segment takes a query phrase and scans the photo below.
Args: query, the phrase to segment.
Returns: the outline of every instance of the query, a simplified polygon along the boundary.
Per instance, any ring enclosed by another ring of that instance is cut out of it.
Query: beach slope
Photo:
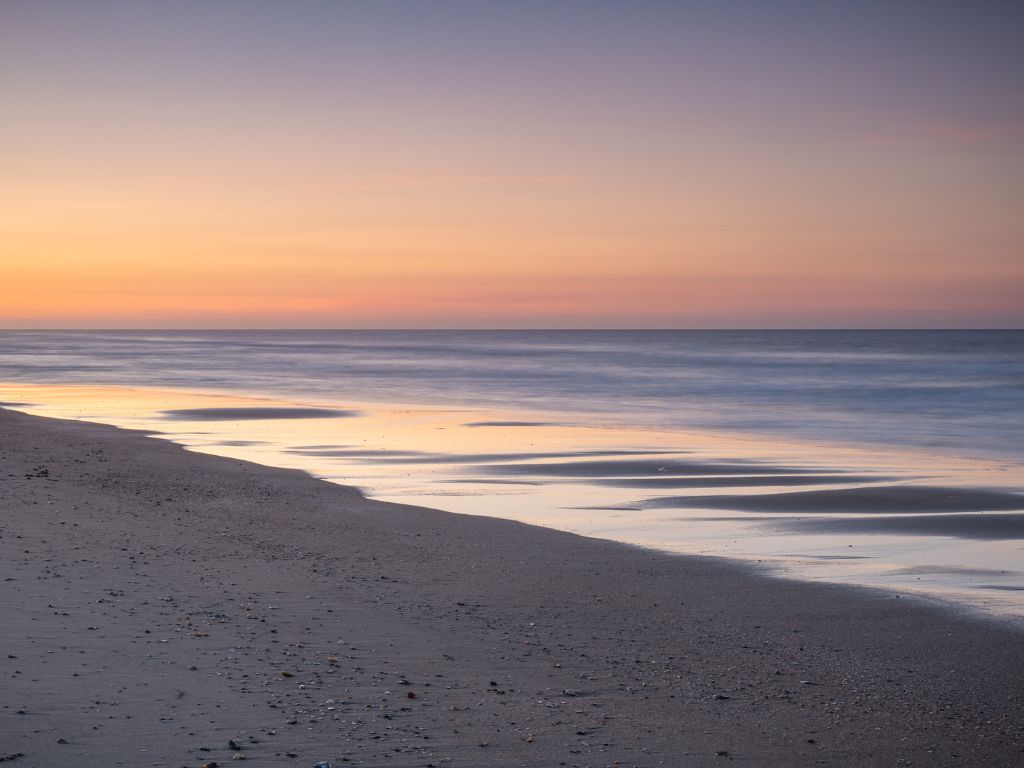
[[[1024,760],[1024,633],[1015,627],[876,591],[782,581],[718,559],[673,556],[496,519],[472,517],[366,500],[358,491],[289,471],[188,452],[166,441],[99,425],[51,420],[0,410],[0,676],[0,756],[15,766],[201,766],[245,759],[245,765],[482,766],[1019,766]]]

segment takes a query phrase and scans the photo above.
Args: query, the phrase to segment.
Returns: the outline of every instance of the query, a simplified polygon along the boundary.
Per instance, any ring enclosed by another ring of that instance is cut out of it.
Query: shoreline
[[[358,490],[290,471],[188,451],[176,444],[104,425],[59,421],[0,409],[2,477],[0,540],[5,616],[5,704],[0,710],[0,757],[22,753],[11,765],[96,764],[199,766],[243,756],[251,765],[316,764],[423,766],[719,765],[734,759],[761,766],[842,765],[1016,766],[1024,756],[1024,653],[1019,626],[873,590],[779,579],[715,558],[664,553],[490,517],[475,517],[366,499]]]
[[[1015,618],[1024,615],[1024,572],[1020,568],[1019,540],[1024,514],[995,514],[986,507],[1024,510],[1024,481],[1018,468],[969,459],[950,461],[843,445],[821,446],[762,439],[754,442],[735,434],[639,430],[555,419],[527,412],[424,408],[393,404],[380,410],[366,402],[285,400],[180,389],[151,389],[66,384],[13,386],[0,383],[0,399],[35,402],[20,409],[30,414],[144,430],[193,450],[274,467],[298,469],[335,483],[359,487],[371,498],[459,513],[509,519],[681,554],[699,554],[764,564],[781,577],[873,587],[943,599],[984,613]],[[752,497],[777,504],[778,509],[744,513]],[[893,485],[889,500],[867,496],[865,490]],[[915,512],[915,520],[881,514],[886,507]],[[937,511],[946,507],[962,509],[960,517]],[[998,499],[984,490],[1006,492]],[[960,499],[952,507],[942,496]]]

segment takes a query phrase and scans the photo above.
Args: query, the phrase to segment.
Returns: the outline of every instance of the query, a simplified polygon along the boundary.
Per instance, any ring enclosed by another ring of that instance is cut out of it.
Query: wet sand
[[[1024,514],[1004,513],[975,514],[907,515],[893,516],[885,515],[848,518],[809,517],[796,519],[790,518],[763,521],[764,525],[780,530],[801,533],[841,533],[856,534],[889,533],[909,535],[946,536],[964,539],[997,540],[1024,540]]]
[[[1018,627],[878,591],[782,581],[723,560],[668,555],[496,519],[465,516],[367,500],[356,491],[295,472],[189,452],[167,442],[112,428],[0,411],[0,566],[4,693],[0,713],[0,755],[16,766],[84,765],[199,766],[245,758],[247,765],[482,766],[865,766],[1018,766],[1024,758],[1024,632]]]

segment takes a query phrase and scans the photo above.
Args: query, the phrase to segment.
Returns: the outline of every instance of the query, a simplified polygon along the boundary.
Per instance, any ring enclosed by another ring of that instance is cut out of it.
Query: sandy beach
[[[355,490],[297,473],[187,451],[168,442],[106,426],[53,420],[0,410],[0,578],[2,585],[3,700],[0,709],[0,757],[15,766],[224,766],[243,759],[247,765],[480,766],[1018,766],[1024,758],[1024,631],[1013,625],[881,591],[785,581],[721,559],[675,556],[511,522],[371,501]]]

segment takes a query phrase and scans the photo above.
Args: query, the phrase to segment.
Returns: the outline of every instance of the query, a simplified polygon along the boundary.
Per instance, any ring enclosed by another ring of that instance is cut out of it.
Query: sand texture
[[[721,560],[667,555],[515,523],[368,501],[356,491],[288,471],[193,453],[138,433],[0,411],[0,680],[0,756],[15,766],[201,766],[205,765],[312,766],[324,760],[336,766],[1018,766],[1024,764],[1024,632],[1016,627],[880,592],[778,580]]]

